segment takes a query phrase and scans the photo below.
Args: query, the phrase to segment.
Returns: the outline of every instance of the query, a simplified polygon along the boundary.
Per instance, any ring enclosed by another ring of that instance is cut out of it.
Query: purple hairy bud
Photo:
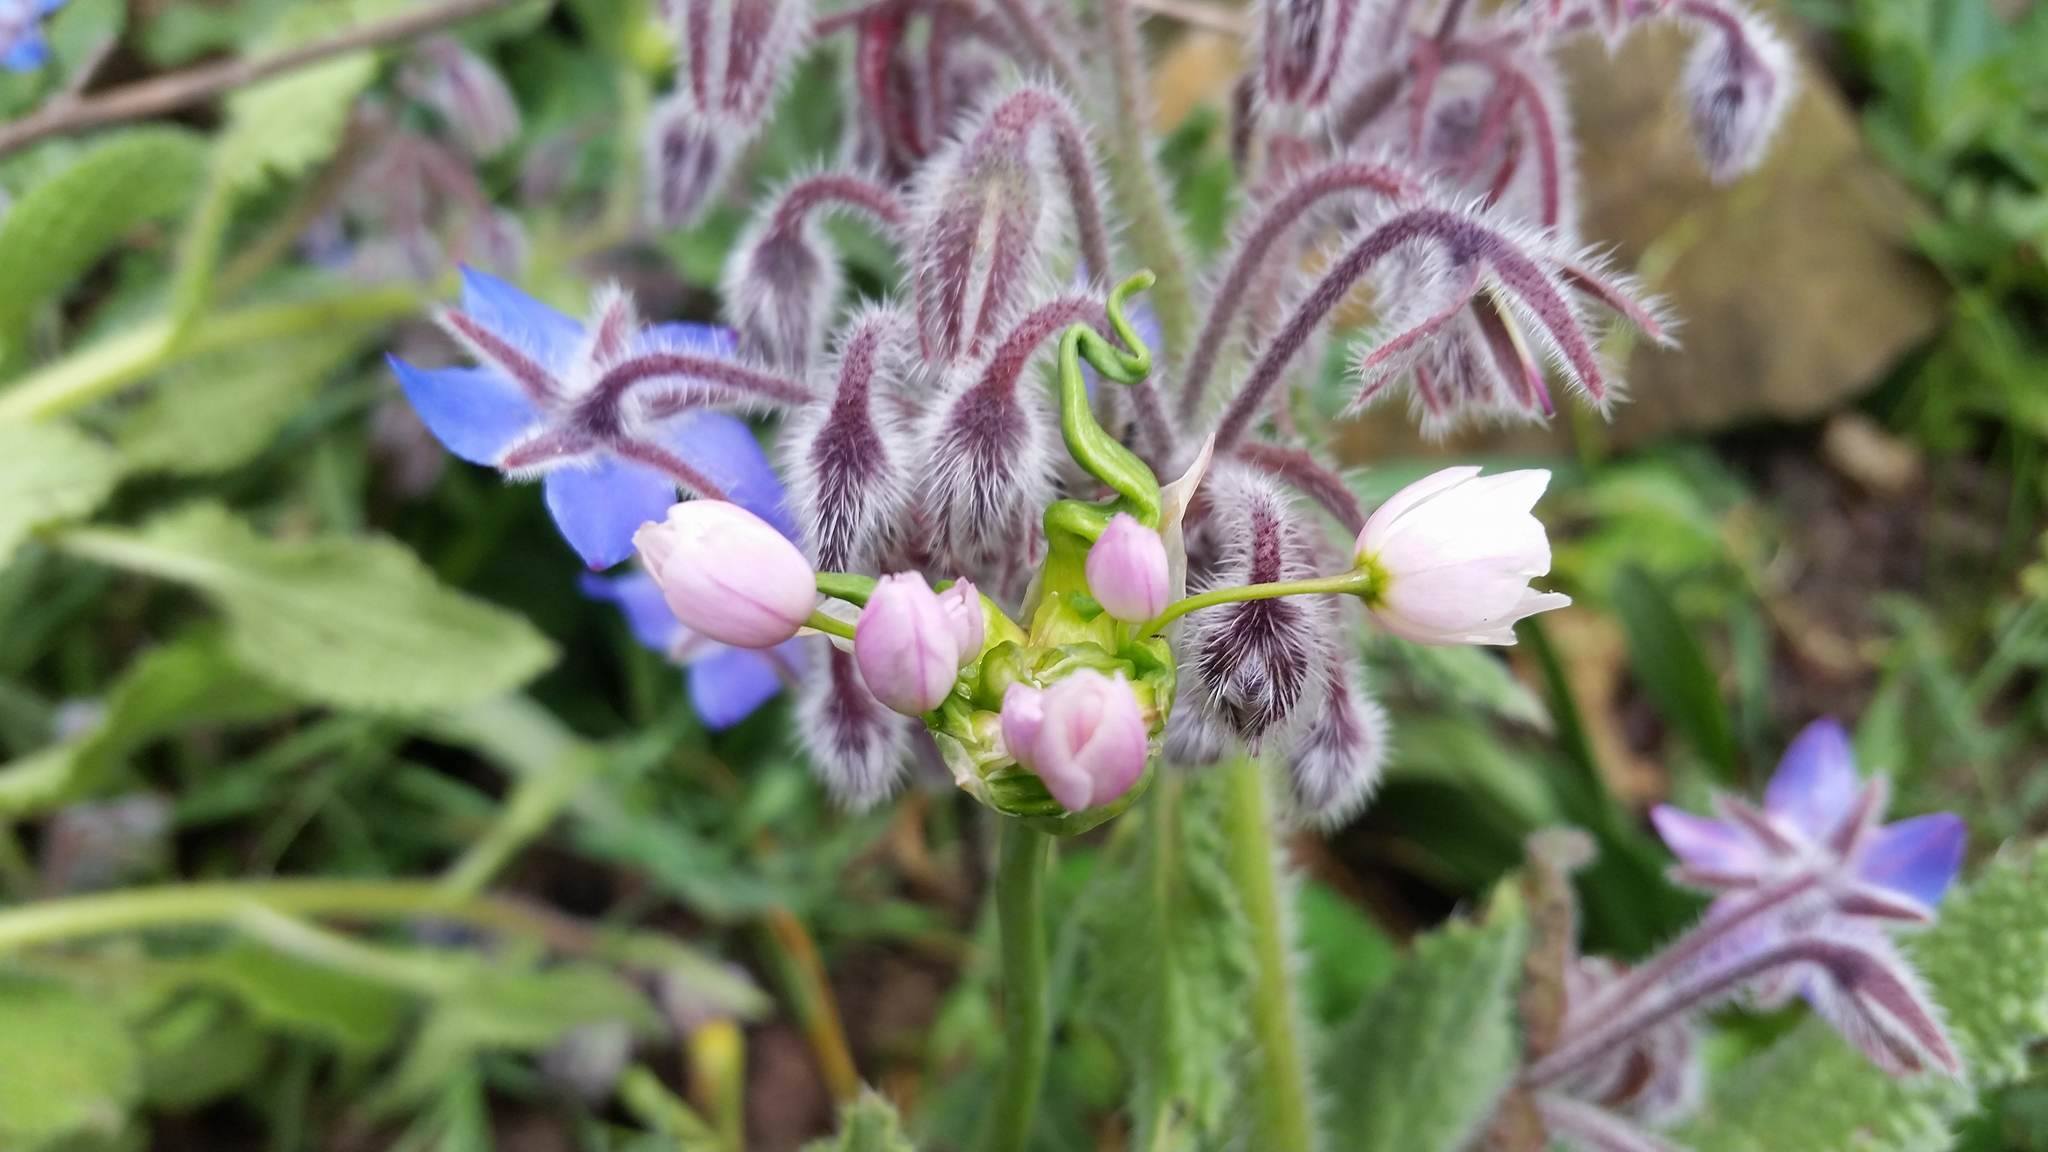
[[[903,775],[907,753],[907,722],[876,699],[865,685],[851,653],[832,648],[823,674],[807,678],[801,694],[799,735],[817,776],[841,803],[857,811],[871,807],[890,795]]]
[[[1814,943],[1812,962],[1826,977],[1808,984],[1808,998],[1817,1013],[1870,1061],[1888,1074],[1900,1076],[1936,1071],[1959,1077],[1962,1065],[1940,1019],[1939,1012],[1918,977],[1889,941],[1873,933]]]
[[[1046,87],[1024,87],[1010,93],[984,112],[960,141],[938,154],[924,167],[915,189],[913,274],[923,352],[929,362],[944,365],[982,352],[1006,322],[1013,306],[1040,266],[1052,187],[1063,180],[1084,263],[1099,274],[1111,265],[1092,158],[1078,118],[1064,98]]]
[[[1364,693],[1363,670],[1354,661],[1332,656],[1323,672],[1320,703],[1313,706],[1288,755],[1288,775],[1295,805],[1301,813],[1321,827],[1337,828],[1366,805],[1380,780],[1387,748],[1385,711]]]
[[[1683,1114],[1696,1103],[1702,1083],[1704,1069],[1699,1058],[1697,1029],[1689,1018],[1675,1017],[1662,1025],[1641,1031],[1587,1067],[1571,1084],[1573,1095],[1656,1124]],[[1620,981],[1625,973],[1613,962],[1600,957],[1579,957],[1564,973],[1569,1005],[1589,1004]]]
[[[1222,719],[1207,710],[1207,700],[1205,691],[1190,682],[1183,690],[1166,726],[1163,741],[1163,753],[1170,762],[1183,767],[1203,767],[1217,763],[1229,749],[1235,737]]]
[[[438,116],[454,139],[473,157],[486,158],[497,155],[516,139],[521,129],[520,111],[505,83],[492,65],[452,37],[438,36],[425,41],[400,70],[397,81],[400,91]]]
[[[1262,103],[1261,112],[1312,113],[1326,103],[1344,55],[1360,0],[1268,0],[1261,6],[1258,93]]]
[[[1368,403],[1382,393],[1387,381],[1424,364],[1426,370],[1446,355],[1445,344],[1459,338],[1473,295],[1485,290],[1503,320],[1513,319],[1518,339],[1533,339],[1566,380],[1597,405],[1606,405],[1611,393],[1609,374],[1598,355],[1596,334],[1580,298],[1625,302],[1623,316],[1656,325],[1654,308],[1634,302],[1633,286],[1590,265],[1581,255],[1562,250],[1552,237],[1498,221],[1488,214],[1439,205],[1395,205],[1369,224],[1297,305],[1256,362],[1246,383],[1225,411],[1217,433],[1218,451],[1234,448],[1266,406],[1270,393],[1322,323],[1359,282],[1379,272],[1381,297],[1398,303],[1356,365],[1363,386],[1353,406]],[[1647,333],[1658,340],[1666,336],[1658,324]]]
[[[1330,658],[1324,640],[1329,625],[1325,608],[1306,598],[1282,598],[1218,605],[1188,615],[1183,645],[1195,682],[1206,692],[1209,707],[1252,749],[1291,717]],[[1211,584],[1222,587],[1300,579],[1313,575],[1312,535],[1284,493],[1268,481],[1238,469],[1220,470],[1209,482],[1220,546]]]
[[[935,512],[946,550],[973,572],[1020,557],[1020,542],[1033,539],[1038,519],[1052,494],[1054,443],[1050,413],[1042,396],[1019,386],[1027,367],[1066,327],[1077,322],[1101,323],[1105,311],[1098,298],[1058,297],[1025,314],[987,356],[963,366],[928,420],[922,438],[925,467],[923,504]]]
[[[646,156],[651,218],[667,227],[686,227],[698,222],[724,188],[740,151],[750,137],[744,127],[721,113],[700,111],[688,98],[679,94],[660,103],[649,118]]]
[[[786,187],[739,241],[725,267],[723,281],[729,319],[740,335],[742,347],[780,368],[803,369],[819,349],[843,279],[840,263],[827,248],[821,218],[829,210],[864,215],[892,235],[905,225],[904,210],[892,191],[854,174],[826,173],[799,179]]]
[[[1545,1093],[1535,1097],[1535,1106],[1545,1133],[1565,1147],[1593,1152],[1680,1152],[1677,1146],[1604,1109],[1564,1095]]]
[[[901,347],[908,321],[901,313],[877,310],[858,315],[844,329],[835,363],[830,366],[831,394],[794,414],[783,442],[788,446],[793,507],[802,526],[803,537],[815,561],[825,570],[867,571],[876,565],[904,508],[909,490],[902,464],[890,448],[899,435],[879,402],[881,389],[903,373]]]
[[[1726,183],[1752,170],[1763,156],[1793,97],[1796,73],[1792,51],[1764,19],[1744,8],[1711,0],[1691,0],[1678,6],[1680,14],[1704,26],[1701,37],[1691,52],[1681,82],[1694,139],[1709,174],[1716,183]]]
[[[664,0],[663,10],[678,46],[678,93],[699,110],[723,112],[741,122],[749,136],[769,112],[808,36],[811,6],[804,0]]]

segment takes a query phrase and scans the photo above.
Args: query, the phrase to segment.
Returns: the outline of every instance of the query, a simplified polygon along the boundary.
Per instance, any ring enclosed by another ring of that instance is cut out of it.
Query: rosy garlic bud
[[[692,500],[671,506],[664,522],[643,524],[632,538],[642,564],[659,586],[670,609],[685,626],[713,640],[733,646],[754,649],[770,648],[794,637],[817,605],[815,574],[797,547],[771,525],[740,506],[722,501]]]
[[[950,694],[958,674],[960,651],[953,620],[922,575],[913,572],[882,576],[857,620],[854,642],[855,660],[870,692],[893,711],[917,717],[937,707]]]

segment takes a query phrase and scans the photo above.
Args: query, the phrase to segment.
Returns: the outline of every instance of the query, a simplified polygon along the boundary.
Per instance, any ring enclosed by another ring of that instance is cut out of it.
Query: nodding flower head
[[[647,121],[645,155],[650,219],[667,228],[685,228],[697,224],[716,202],[749,138],[744,125],[717,111],[704,111],[685,99],[671,97],[657,106]]]
[[[597,293],[589,323],[581,324],[494,277],[465,268],[461,307],[441,314],[442,327],[478,361],[475,367],[425,369],[391,358],[402,389],[427,427],[454,455],[522,479],[542,474],[549,509],[564,537],[593,569],[608,568],[630,556],[634,531],[643,523],[662,519],[680,487],[698,496],[739,503],[786,535],[794,535],[780,482],[749,427],[735,417],[705,410],[705,405],[779,406],[809,398],[800,385],[735,361],[730,332],[687,323],[641,327],[629,298],[613,290]]]
[[[1281,113],[1299,120],[1321,110],[1328,100],[1342,62],[1360,4],[1359,0],[1266,0],[1260,6],[1257,82],[1262,114]],[[1290,124],[1279,126],[1284,130],[1298,130],[1306,125]]]
[[[748,649],[770,648],[794,638],[818,604],[815,575],[802,554],[785,535],[746,509],[722,501],[694,500],[673,505],[662,522],[642,525],[632,537],[641,561],[677,618],[695,631],[721,643]]]
[[[1855,917],[1908,921],[1928,919],[1959,871],[1967,832],[1961,818],[1945,812],[1925,815],[1886,825],[1881,823],[1889,794],[1883,779],[1860,779],[1846,732],[1830,718],[1810,724],[1788,748],[1768,786],[1761,810],[1732,797],[1721,799],[1722,819],[1701,818],[1670,806],[1660,806],[1651,813],[1658,832],[1680,861],[1679,880],[1716,893],[1742,892],[1779,879],[1810,873],[1824,881],[1836,911]]]
[[[662,11],[678,49],[676,94],[703,111],[717,110],[755,127],[767,116],[807,41],[812,10],[808,0],[663,0]]]
[[[1357,561],[1374,579],[1366,602],[1376,621],[1404,639],[1427,644],[1514,644],[1513,624],[1528,616],[1569,605],[1569,596],[1530,589],[1528,581],[1549,571],[1551,555],[1546,532],[1531,510],[1550,480],[1547,470],[1520,471],[1482,478],[1477,466],[1441,470],[1399,491],[1369,517],[1355,544]]]
[[[1711,178],[1719,184],[1731,181],[1753,169],[1761,161],[1795,94],[1797,66],[1791,49],[1764,18],[1736,4],[1707,3],[1693,6],[1700,31],[1685,68],[1681,82],[1695,143]]]
[[[456,142],[472,157],[487,158],[498,155],[518,137],[521,129],[520,109],[495,67],[451,36],[436,36],[422,43],[401,68],[396,83],[405,96],[433,111]]]
[[[1287,777],[1295,809],[1314,824],[1328,829],[1340,826],[1366,806],[1380,781],[1388,748],[1386,712],[1365,692],[1363,668],[1355,661],[1332,652],[1318,687],[1318,698],[1307,706],[1307,718],[1287,751]]]

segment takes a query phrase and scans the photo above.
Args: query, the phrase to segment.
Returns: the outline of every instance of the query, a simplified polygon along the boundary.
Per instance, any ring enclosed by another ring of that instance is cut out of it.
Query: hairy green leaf
[[[1368,630],[1363,644],[1367,661],[1374,671],[1425,701],[1465,715],[1476,710],[1547,733],[1553,728],[1549,711],[1539,695],[1515,676],[1509,665],[1492,650],[1471,646],[1430,646],[1407,643],[1382,630]]]
[[[232,1002],[213,997],[186,998],[150,1018],[142,1027],[145,1097],[151,1107],[182,1111],[198,1108],[245,1087],[262,1075],[271,1052],[270,1038]]]
[[[142,1087],[141,1050],[112,1005],[61,981],[0,972],[0,1095],[0,1149],[33,1148],[60,1137],[118,1133]]]
[[[1165,771],[1156,779],[1139,834],[1127,843],[1128,853],[1105,860],[1083,910],[1090,950],[1085,1016],[1105,1026],[1131,1069],[1135,1146],[1156,1147],[1158,1124],[1187,1124],[1204,1137],[1220,1135],[1233,1118],[1238,1074],[1237,1059],[1249,1037],[1250,1020],[1241,1006],[1250,986],[1252,959],[1249,927],[1228,875],[1222,807],[1226,796],[1222,772],[1189,776]]]
[[[176,216],[192,202],[205,176],[206,152],[200,137],[184,129],[149,127],[107,136],[62,170],[38,181],[0,220],[0,330],[0,367],[19,364],[26,352],[31,321],[38,312],[141,223]]]
[[[259,1022],[278,1029],[310,1036],[356,1054],[371,1055],[384,1049],[394,1039],[410,1008],[411,998],[390,987],[256,943],[244,941],[176,965],[177,977],[235,996]]]
[[[185,584],[206,594],[227,614],[229,650],[253,672],[295,694],[339,707],[405,713],[461,707],[515,689],[553,662],[554,646],[523,619],[445,587],[403,546],[389,539],[324,537],[300,541],[267,540],[217,505],[197,504],[161,517],[139,531],[78,532],[65,541],[71,551],[120,567]]]
[[[300,412],[327,379],[361,350],[364,333],[346,330],[313,332],[236,347],[188,362],[171,373],[122,416],[116,443],[132,469],[166,472],[179,475],[211,475],[233,469],[265,450],[291,418]]]
[[[119,456],[98,442],[66,424],[0,423],[0,567],[4,567],[31,531],[46,524],[89,514],[112,492],[122,472]]]
[[[1718,681],[1694,632],[1656,580],[1637,567],[1626,566],[1617,573],[1610,591],[1626,635],[1634,674],[1656,704],[1660,713],[1713,770],[1723,784],[1739,784],[1738,753]]]
[[[1333,1036],[1325,1052],[1322,1081],[1335,1100],[1331,1128],[1347,1152],[1457,1152],[1485,1122],[1518,1065],[1515,999],[1527,928],[1515,889],[1502,885],[1483,924],[1455,923],[1422,939],[1376,996]]]
[[[1973,883],[1945,899],[1937,924],[1906,942],[1906,948],[1942,1009],[1967,1071],[1967,1082],[1937,1076],[1895,1081],[1876,1069],[1818,1020],[1808,1020],[1762,1055],[1718,1078],[1700,1115],[1681,1137],[1696,1152],[1938,1152],[1950,1146],[1954,1125],[1973,1108],[1978,1095],[2015,1083],[2027,1075],[2027,1048],[2048,1032],[2048,852],[2048,845],[2036,844],[2001,855]]]
[[[869,1090],[844,1107],[840,1115],[840,1129],[835,1137],[806,1145],[805,1152],[916,1152],[903,1132],[895,1108],[883,1097]]]

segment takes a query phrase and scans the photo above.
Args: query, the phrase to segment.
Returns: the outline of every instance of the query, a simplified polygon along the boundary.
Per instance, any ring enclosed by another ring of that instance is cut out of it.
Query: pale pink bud
[[[1027,768],[1033,767],[1035,744],[1044,719],[1044,692],[1023,683],[1012,683],[1006,691],[1001,706],[1001,731],[1005,748],[1009,755]]]
[[[1093,670],[1081,669],[1054,684],[1042,694],[1043,718],[1034,739],[1030,765],[1055,799],[1070,811],[1077,812],[1112,802],[1129,790],[1142,775],[1149,755],[1149,735],[1144,717],[1127,681],[1120,674],[1113,679]]]
[[[1085,565],[1086,582],[1092,595],[1113,618],[1130,622],[1141,622],[1153,619],[1165,610],[1169,595],[1169,562],[1162,536],[1123,512],[1113,518],[1088,553]]]
[[[962,578],[938,595],[939,602],[949,621],[959,653],[959,664],[964,667],[979,658],[986,636],[986,618],[980,594],[972,582]]]
[[[1571,604],[1568,596],[1531,590],[1528,579],[1548,573],[1552,558],[1545,528],[1530,512],[1550,480],[1547,470],[1528,470],[1481,478],[1477,466],[1442,470],[1404,488],[1372,514],[1357,540],[1357,560],[1380,577],[1367,602],[1378,622],[1399,636],[1423,644],[1514,644],[1513,625],[1522,618]]]
[[[672,505],[664,522],[643,524],[632,538],[642,565],[660,587],[672,612],[686,627],[710,639],[738,648],[767,649],[793,638],[817,606],[815,574],[797,547],[776,529],[746,509],[723,501],[694,500]]]
[[[882,576],[856,623],[855,657],[863,679],[875,697],[897,713],[917,717],[937,707],[951,693],[959,669],[959,645],[951,618],[922,575],[913,572]]]

